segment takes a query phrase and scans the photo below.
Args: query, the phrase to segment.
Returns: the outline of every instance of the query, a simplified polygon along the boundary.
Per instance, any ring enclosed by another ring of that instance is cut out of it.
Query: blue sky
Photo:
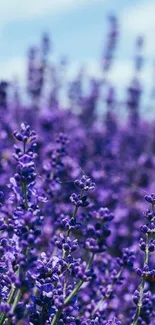
[[[124,10],[132,8],[137,1],[133,0],[116,0],[111,1],[103,0],[55,0],[51,0],[49,1],[54,3],[60,2],[61,4],[66,3],[65,5],[59,7],[58,5],[48,6],[49,0],[39,1],[39,2],[43,2],[44,10],[42,15],[42,7],[40,4],[40,10],[34,10],[33,14],[29,13],[28,6],[37,6],[38,4],[35,0],[30,3],[28,0],[25,5],[25,13],[19,8],[20,4],[20,0],[8,0],[9,4],[14,3],[13,8],[7,9],[5,21],[0,23],[1,37],[1,41],[3,45],[0,52],[0,57],[3,59],[10,58],[11,56],[24,55],[25,51],[29,44],[37,42],[42,31],[47,30],[52,35],[57,53],[67,53],[73,60],[86,58],[90,56],[94,58],[97,58],[103,40],[106,33],[106,17],[109,12],[115,12],[119,17]],[[15,9],[15,14],[10,12]],[[3,25],[1,29],[1,24]]]
[[[127,85],[132,75],[132,57],[134,50],[134,41],[137,35],[142,34],[148,37],[145,45],[146,65],[141,77],[143,82],[151,85],[153,81],[153,77],[155,82],[155,75],[153,76],[152,63],[155,57],[155,43],[154,39],[155,25],[155,0],[32,0],[23,1],[19,0],[1,0],[1,5],[0,36],[1,40],[0,59],[0,77],[12,78],[16,75],[21,79],[23,79],[25,63],[27,49],[29,45],[37,44],[43,31],[48,31],[52,38],[54,47],[53,60],[64,54],[69,58],[71,74],[74,74],[78,65],[86,62],[90,75],[101,75],[100,67],[98,63],[106,36],[107,32],[107,23],[106,18],[109,13],[115,13],[118,17],[120,25],[120,39],[115,61],[114,65],[109,77],[114,84]]]

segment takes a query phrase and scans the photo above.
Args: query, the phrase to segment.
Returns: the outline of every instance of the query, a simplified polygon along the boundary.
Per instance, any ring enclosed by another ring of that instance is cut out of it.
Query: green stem
[[[55,325],[59,319],[60,316],[62,311],[62,307],[61,310],[60,308],[54,317],[52,321],[51,325]]]
[[[8,303],[11,304],[12,302],[12,300],[14,296],[16,289],[15,287],[12,287],[8,300]],[[17,304],[20,298],[18,291],[16,296],[13,304],[11,310],[14,311]],[[6,313],[2,313],[0,317],[0,325],[2,325],[6,317]],[[7,325],[11,324],[11,320],[8,320]],[[17,290],[19,291],[21,290]]]
[[[79,282],[72,291],[69,295],[65,300],[64,304],[66,305],[64,306],[68,305],[68,304],[70,301],[76,294],[84,282],[82,279],[80,282],[79,280]]]
[[[74,210],[73,217],[75,219],[78,209],[78,206],[76,206]]]
[[[72,298],[77,292],[84,282],[82,279],[73,290],[69,296],[65,299],[64,305],[67,305]],[[63,309],[64,308],[60,308],[57,312],[52,321],[51,325],[55,325],[59,319],[61,313]],[[76,217],[76,213],[77,215],[78,209],[80,207],[76,206],[75,207],[73,214],[73,218],[75,219]],[[92,254],[91,258],[87,266],[87,270],[89,268],[92,263],[94,256],[94,254]],[[66,256],[66,252],[67,251],[63,250],[63,258],[67,257]],[[67,238],[70,234],[70,230],[71,232],[70,228],[67,233]],[[82,196],[84,192],[84,190],[82,190],[81,193],[80,197],[82,197]],[[64,285],[64,290],[66,290],[65,285],[66,287],[66,284],[65,282]],[[66,279],[65,281],[66,282]]]
[[[65,276],[64,281],[63,294],[64,300],[66,295],[67,281],[67,270]]]
[[[24,141],[23,147],[24,155],[26,152],[26,142],[28,141]]]
[[[12,306],[12,311],[14,311],[21,297],[21,293],[22,294],[20,289],[18,289],[17,293]]]
[[[65,300],[64,304],[67,305],[74,296],[78,291],[84,282],[84,280],[81,280],[75,287],[69,295]],[[94,253],[93,253],[87,265],[86,269],[87,271],[90,267],[93,261],[94,257]]]
[[[8,299],[8,303],[11,304],[12,302],[12,300],[14,296],[16,289],[15,285],[14,287],[13,285],[12,288],[10,292],[9,298]]]
[[[64,307],[68,305],[70,301],[75,295],[83,284],[84,282],[84,280],[80,280],[73,290],[72,291],[65,300],[64,303]],[[58,321],[60,316],[63,309],[63,307],[59,309],[53,319],[51,323],[51,325],[56,325],[57,321]],[[86,269],[87,271],[90,267],[93,261],[94,257],[95,254],[93,253],[87,265]]]
[[[76,216],[79,206],[75,206],[74,212],[73,215],[74,220],[76,217]],[[80,196],[81,199],[84,193],[84,190],[82,190]]]
[[[143,277],[141,281],[140,288],[139,296],[139,300],[138,302],[136,311],[132,325],[137,325],[138,319],[139,318],[142,306],[143,295],[144,291],[145,283],[145,278]],[[149,236],[150,235],[146,234],[146,246],[145,253],[144,264],[144,268],[147,264],[148,266],[149,249],[148,251],[149,241]]]
[[[73,217],[75,220],[76,217],[76,213],[77,215],[78,209],[80,207],[76,206],[73,213]],[[66,252],[63,248],[63,256],[61,257],[66,258]],[[67,232],[67,237],[69,237],[71,231],[69,228]]]
[[[94,309],[91,315],[94,316],[94,315],[98,309],[102,306],[103,302],[107,299],[109,299],[110,295],[107,293],[98,303],[96,307]],[[108,287],[108,292],[110,293],[111,290],[114,286],[116,282],[111,283]],[[123,268],[121,268],[116,277],[118,279],[119,279],[123,271]]]
[[[27,191],[27,186],[25,182],[23,184],[23,192],[24,196],[25,206],[26,210],[28,210],[28,204]]]
[[[18,289],[17,293],[14,300],[11,310],[13,313],[20,299],[22,294],[20,289]],[[8,319],[7,324],[5,325],[10,325],[11,323],[11,319]]]
[[[5,319],[6,315],[6,313],[2,313],[0,316],[0,325],[2,325]]]
[[[16,288],[13,284],[7,301],[9,305],[10,304],[11,305],[12,304],[16,289]],[[6,317],[6,313],[2,313],[0,316],[0,325],[2,325]],[[17,274],[19,274],[19,270],[18,268]]]

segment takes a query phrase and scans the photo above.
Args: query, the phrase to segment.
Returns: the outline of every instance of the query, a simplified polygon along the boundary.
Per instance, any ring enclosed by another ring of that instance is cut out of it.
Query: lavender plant
[[[102,61],[104,75],[102,80],[95,78],[88,80],[91,89],[86,93],[83,87],[84,72],[80,72],[71,83],[65,83],[64,88],[68,102],[68,108],[64,109],[60,96],[62,84],[60,69],[60,64],[51,64],[49,55],[50,45],[50,38],[45,34],[37,50],[35,46],[29,51],[28,64],[27,90],[32,102],[23,106],[21,98],[17,106],[18,90],[16,86],[16,96],[12,98],[8,90],[12,83],[3,80],[0,84],[0,244],[0,325],[110,325],[155,325],[155,266],[154,262],[155,242],[155,199],[154,190],[155,147],[154,122],[145,120],[140,113],[142,94],[140,75],[144,59],[142,55],[143,38],[139,37],[136,42],[136,52],[134,58],[134,75],[129,87],[124,107],[129,113],[123,124],[116,109],[120,103],[117,97],[117,90],[108,79],[108,72],[112,66],[118,35],[118,21],[113,15],[110,19],[110,30]],[[102,103],[106,109],[105,114],[99,117],[97,113],[98,102]],[[48,94],[44,92],[49,74],[51,78],[51,87]],[[147,222],[142,225],[143,213],[146,209],[146,201],[151,205],[144,215]]]

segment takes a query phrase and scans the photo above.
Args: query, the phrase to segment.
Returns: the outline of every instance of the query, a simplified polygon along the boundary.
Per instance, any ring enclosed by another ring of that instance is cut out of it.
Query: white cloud
[[[145,43],[144,52],[147,57],[151,57],[155,56],[155,44],[154,40],[155,28],[155,1],[153,0],[147,0],[143,1],[139,1],[138,4],[132,6],[125,9],[122,13],[120,18],[123,32],[126,36],[126,40],[133,39],[133,43],[136,36],[143,35],[145,38]]]
[[[5,79],[9,80],[17,77],[18,79],[23,81],[25,77],[26,73],[26,61],[24,58],[20,57],[16,57],[5,61],[0,61],[0,79]]]
[[[77,76],[77,74],[79,70],[80,69],[84,70],[84,71],[90,78],[94,76],[101,78],[102,76],[102,72],[100,68],[99,62],[97,60],[89,59],[89,57],[85,63],[85,60],[81,61],[78,60],[76,61],[71,62],[70,66],[69,64],[68,78],[71,79]]]
[[[102,0],[28,0],[24,1],[18,0],[3,0],[1,1],[0,10],[1,13],[0,26],[1,31],[3,27],[10,22],[17,21],[39,18],[44,16],[47,14],[51,14],[51,15],[59,12],[71,10],[76,7],[82,5],[86,3],[90,4],[95,2],[104,1]]]
[[[111,85],[113,85],[118,91],[118,97],[119,95],[125,99],[126,94],[125,93],[126,89],[129,85],[133,77],[134,71],[133,64],[132,60],[124,59],[118,60],[118,59],[113,62],[112,68],[108,74],[108,79]],[[0,80],[4,79],[11,81],[16,77],[19,81],[20,86],[21,84],[22,90],[25,86],[26,74],[26,67],[27,62],[25,57],[16,57],[4,61],[0,61]],[[100,65],[100,61],[94,59],[88,58],[86,62],[84,62],[81,60],[73,61],[68,65],[67,74],[67,79],[68,81],[72,80],[77,77],[80,68],[84,69],[86,75],[90,78],[94,77],[100,80],[104,78],[104,76]],[[148,93],[151,88],[153,84],[153,74],[149,65],[150,64],[146,64],[140,75],[140,79],[142,84],[142,88]]]
[[[131,80],[133,76],[133,66],[131,60],[115,60],[114,64],[113,64],[112,68],[108,74],[108,80],[115,86],[120,88],[124,88],[128,85]],[[26,59],[23,57],[14,57],[16,58],[9,59],[5,61],[0,61],[0,79],[6,79],[11,80],[16,77],[23,82],[25,80],[26,72]],[[86,63],[82,61],[74,61],[69,64],[67,74],[67,79],[70,80],[76,77],[80,68],[84,69],[88,77],[95,77],[100,79],[104,77],[99,61],[91,59],[87,59]],[[152,75],[151,71],[148,66],[145,65],[140,77],[143,84],[147,86],[152,85]]]
[[[155,18],[154,20],[155,14],[155,4],[154,0],[150,1],[146,0],[148,1],[140,1],[139,4],[135,5],[129,9],[129,8],[124,11],[122,15],[122,21],[124,26],[131,32],[135,33],[135,34],[139,33],[143,33],[147,36],[149,31],[155,31]]]
[[[126,90],[130,83],[133,77],[132,61],[126,60],[116,60],[108,76],[108,80],[110,81],[110,84],[116,87],[116,95],[119,100],[126,100]],[[8,60],[4,61],[0,61],[0,80],[4,79],[11,81],[16,78],[19,81],[20,93],[24,101],[25,99],[25,92],[26,66],[26,62],[25,58],[18,57]],[[83,63],[78,61],[72,62],[69,67],[68,73],[67,80],[73,80],[77,75],[80,67],[85,67],[85,69],[87,76],[102,79],[103,75],[98,61],[96,60],[88,59],[86,65],[83,65]],[[148,101],[150,97],[150,91],[153,85],[151,75],[151,71],[147,65],[143,71],[142,71],[140,79],[142,83],[142,87],[144,90],[144,99],[143,112],[146,106],[146,113],[145,111],[146,116],[149,116],[148,107]],[[62,100],[62,106],[66,104],[66,97],[67,96],[63,95]]]

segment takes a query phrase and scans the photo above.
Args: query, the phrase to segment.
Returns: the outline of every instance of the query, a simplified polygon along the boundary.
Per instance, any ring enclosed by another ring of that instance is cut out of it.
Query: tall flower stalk
[[[29,252],[29,232],[32,233],[31,224],[27,222],[23,219],[30,209],[32,214],[32,192],[35,181],[36,176],[35,165],[34,160],[36,156],[34,152],[36,145],[36,133],[30,129],[30,125],[21,124],[21,130],[18,132],[14,132],[14,136],[17,141],[22,145],[18,146],[15,146],[15,154],[13,155],[17,162],[16,172],[14,176],[10,180],[10,187],[13,193],[9,200],[12,204],[13,208],[12,211],[13,215],[12,220],[12,224],[16,238],[16,245],[20,244],[19,251],[15,253],[23,256],[23,260],[18,259],[17,263],[18,267],[14,275],[12,274],[14,278],[10,291],[8,294],[7,303],[9,307],[10,304],[10,311],[8,306],[10,316],[13,315],[16,308],[25,290],[22,286],[22,282],[24,277],[26,273],[24,259],[27,261]],[[12,323],[11,318],[8,319],[6,312],[2,312],[0,316],[0,324],[2,325],[7,317],[7,321],[5,323],[8,325]],[[10,244],[14,241],[14,235],[9,234],[9,227],[7,228]],[[22,228],[25,227],[24,234]]]
[[[145,237],[145,239],[141,238],[140,241],[139,245],[141,250],[144,251],[144,262],[143,267],[142,269],[138,268],[137,273],[142,277],[141,282],[139,288],[139,290],[135,292],[134,297],[134,301],[137,305],[135,314],[132,325],[137,325],[141,312],[142,308],[144,304],[143,299],[144,299],[145,283],[151,274],[151,270],[149,268],[149,255],[154,252],[155,248],[155,241],[152,239],[154,235],[155,231],[155,219],[154,215],[155,195],[153,194],[152,194],[148,196],[145,196],[146,201],[150,203],[152,207],[151,211],[149,210],[147,211],[146,216],[148,223],[140,228]]]

